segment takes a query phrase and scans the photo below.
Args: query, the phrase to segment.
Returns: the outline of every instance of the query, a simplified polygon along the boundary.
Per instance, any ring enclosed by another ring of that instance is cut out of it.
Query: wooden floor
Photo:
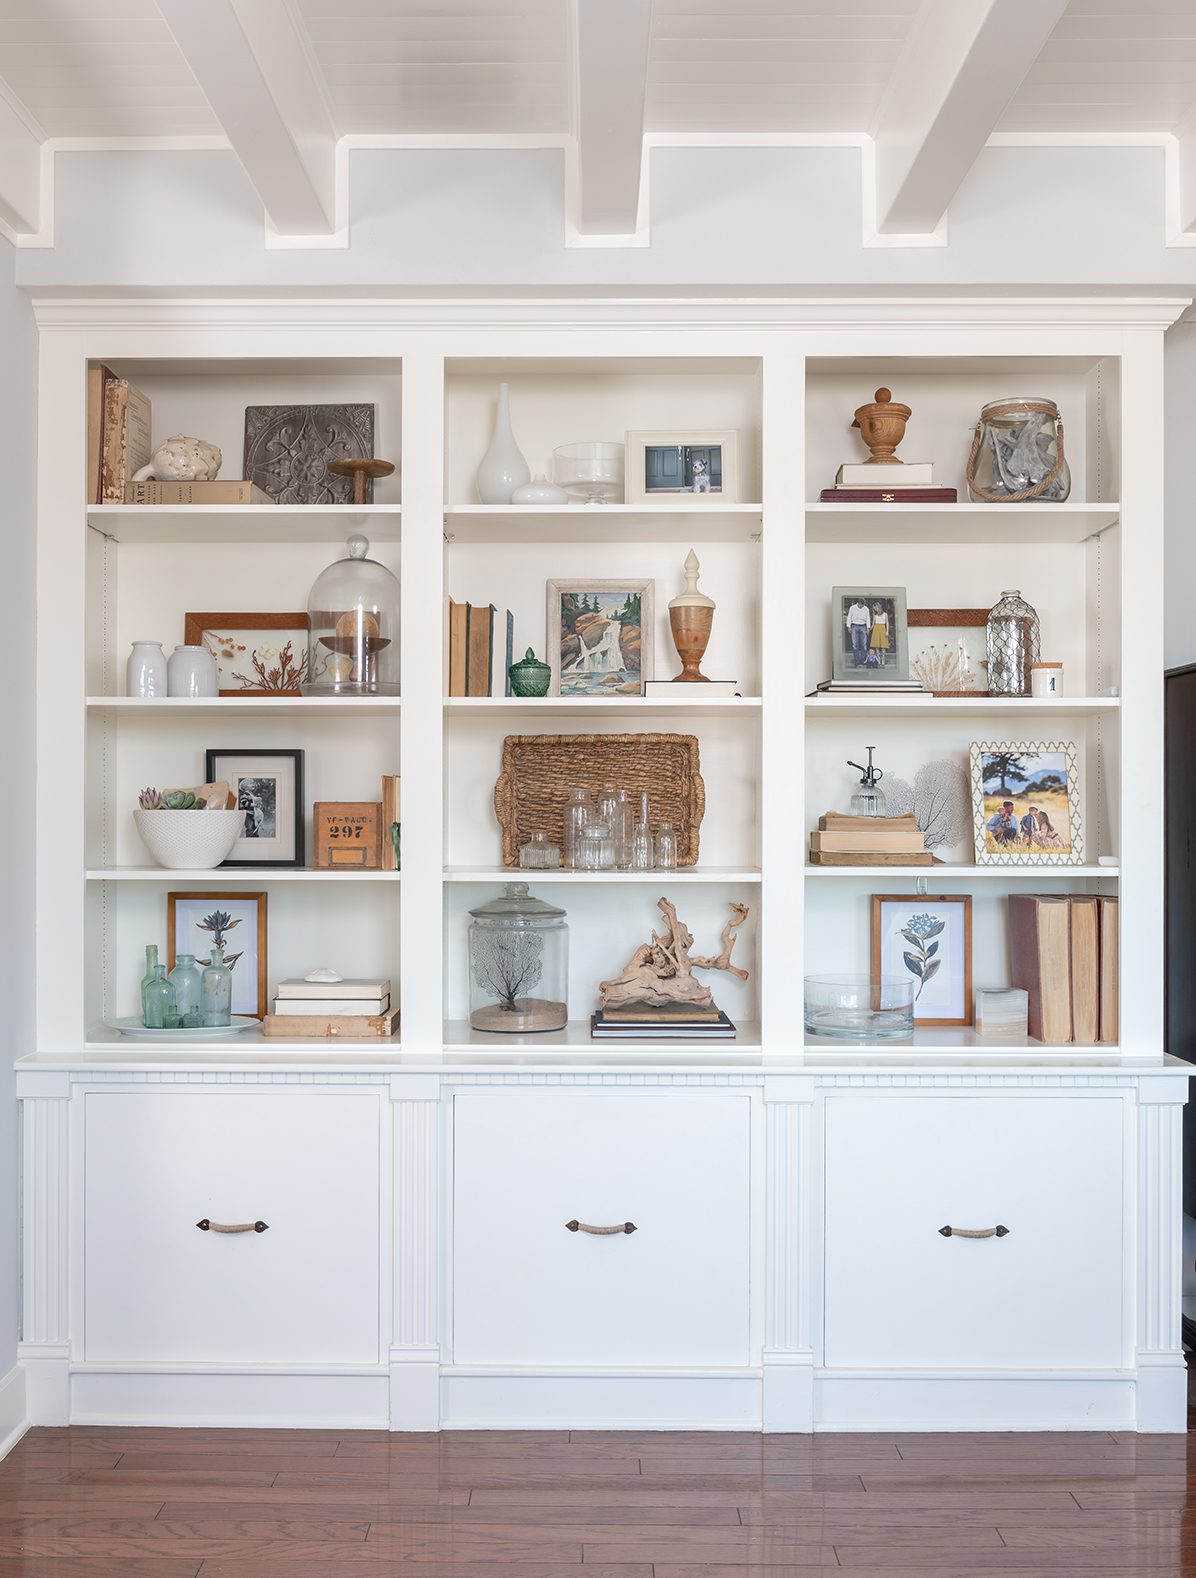
[[[458,1432],[436,1436],[389,1436],[381,1432],[164,1430],[79,1428],[32,1430],[0,1466],[0,1578],[473,1578],[810,1578],[819,1573],[975,1578],[1142,1574],[1196,1575],[1196,1515],[1189,1511],[1190,1438],[1112,1434],[785,1436],[580,1432]]]

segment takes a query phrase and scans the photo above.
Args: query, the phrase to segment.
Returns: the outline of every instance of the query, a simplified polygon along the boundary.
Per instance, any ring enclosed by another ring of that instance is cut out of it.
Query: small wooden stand
[[[365,504],[367,480],[377,479],[391,475],[395,470],[395,464],[384,460],[371,458],[355,458],[343,460],[327,461],[326,470],[334,475],[352,477],[354,486],[353,504]]]

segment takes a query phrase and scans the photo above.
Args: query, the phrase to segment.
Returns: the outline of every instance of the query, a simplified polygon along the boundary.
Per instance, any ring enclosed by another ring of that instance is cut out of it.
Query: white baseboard
[[[444,1366],[441,1372],[441,1424],[444,1429],[526,1429],[759,1430],[762,1414],[762,1387],[760,1371],[620,1371],[460,1367]]]
[[[1094,1431],[1157,1429],[1157,1425],[1138,1424],[1138,1380],[1134,1372],[978,1373],[937,1374],[926,1372],[838,1373],[824,1370],[814,1373],[815,1431],[855,1432],[896,1431]]]
[[[25,1375],[23,1368],[17,1364],[0,1381],[0,1460],[9,1453],[30,1427],[26,1404]]]
[[[98,1365],[73,1368],[70,1375],[70,1423],[136,1426],[163,1425],[179,1427],[381,1429],[389,1428],[388,1379],[385,1373],[255,1371],[251,1368],[173,1370],[166,1367],[139,1369],[128,1367],[108,1369]]]

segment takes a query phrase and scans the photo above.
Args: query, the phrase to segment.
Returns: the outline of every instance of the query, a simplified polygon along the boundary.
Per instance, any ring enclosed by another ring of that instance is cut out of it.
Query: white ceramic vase
[[[215,697],[218,693],[216,661],[210,651],[203,645],[177,645],[168,662],[168,688],[170,697],[189,697],[196,698]]]
[[[514,491],[530,481],[530,469],[515,440],[510,420],[509,385],[503,382],[499,387],[494,431],[490,445],[477,470],[477,488],[480,501],[484,504],[510,504]]]
[[[168,696],[168,672],[167,661],[159,641],[135,640],[127,662],[126,671],[126,694],[131,697],[147,698]]]
[[[512,494],[510,502],[517,505],[546,506],[561,506],[569,504],[569,496],[565,490],[548,481],[545,475],[539,473],[532,481],[516,488]]]

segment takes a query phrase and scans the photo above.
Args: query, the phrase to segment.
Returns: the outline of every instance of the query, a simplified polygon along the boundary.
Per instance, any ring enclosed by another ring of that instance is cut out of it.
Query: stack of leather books
[[[866,817],[828,811],[819,818],[818,830],[810,834],[809,864],[826,866],[931,866],[936,859],[925,847],[925,834],[919,831],[913,814],[889,817]]]
[[[895,460],[884,462],[845,463],[838,468],[835,486],[820,491],[820,502],[853,504],[888,503],[910,503],[925,504],[957,502],[957,489],[933,484],[933,465],[929,462],[902,462]]]
[[[616,1008],[598,1010],[591,1018],[591,1032],[594,1039],[633,1039],[638,1041],[656,1039],[735,1039],[736,1028],[725,1013],[712,1003],[706,1007],[686,1004],[652,1005],[645,1003],[634,1003]]]

